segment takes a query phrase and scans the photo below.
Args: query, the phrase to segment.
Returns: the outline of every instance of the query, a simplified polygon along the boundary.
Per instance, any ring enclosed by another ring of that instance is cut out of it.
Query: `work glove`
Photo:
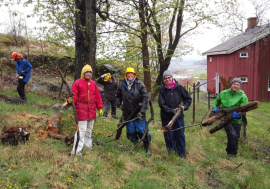
[[[140,112],[137,114],[137,118],[138,116],[141,120],[144,115],[144,113]]]
[[[101,78],[103,78],[107,76],[109,74],[106,73],[102,75]]]
[[[68,103],[70,103],[71,104],[73,100],[73,98],[71,97],[68,98]]]
[[[19,74],[19,78],[20,80],[24,79],[25,76],[27,72],[25,69],[23,72],[22,70]]]
[[[232,117],[233,119],[237,119],[241,118],[241,114],[236,112],[233,112]]]
[[[220,108],[215,108],[211,111],[216,114],[217,114],[217,112],[219,109]]]
[[[101,108],[99,111],[99,116],[103,116],[103,110]]]

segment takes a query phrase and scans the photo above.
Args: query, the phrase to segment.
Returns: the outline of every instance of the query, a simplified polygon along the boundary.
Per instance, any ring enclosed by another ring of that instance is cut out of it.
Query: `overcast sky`
[[[191,53],[184,57],[183,58],[184,60],[188,60],[195,59],[197,60],[205,58],[200,54],[212,48],[221,43],[222,34],[221,29],[213,26],[211,26],[211,29],[206,29],[202,28],[198,29],[200,30],[202,34],[199,34],[189,39],[189,40],[194,47],[194,52]],[[3,24],[3,22],[8,22],[9,18],[8,12],[8,8],[6,6],[2,6],[1,8],[0,6],[0,14],[1,22],[0,31],[1,33],[5,32],[6,24]],[[240,0],[243,1],[243,9],[245,10],[247,18],[255,16],[254,12],[255,12],[253,7],[250,3],[245,0]],[[26,15],[32,13],[32,7],[24,7],[16,5],[12,5],[12,10],[18,10],[25,13],[23,15],[26,19]],[[36,22],[36,18],[27,18],[26,20],[28,27],[34,28],[40,26],[40,24]],[[246,28],[248,23],[244,22],[244,28]]]

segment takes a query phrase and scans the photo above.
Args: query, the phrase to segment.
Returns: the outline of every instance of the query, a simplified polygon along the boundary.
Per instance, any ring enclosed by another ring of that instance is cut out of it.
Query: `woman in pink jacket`
[[[76,153],[79,157],[84,146],[84,145],[91,149],[92,145],[92,141],[91,137],[94,121],[96,117],[96,109],[100,110],[99,111],[99,115],[102,116],[103,112],[102,108],[104,107],[102,103],[102,99],[98,88],[95,82],[91,80],[92,74],[92,69],[90,65],[85,65],[82,70],[81,74],[81,78],[75,81],[72,86],[71,91],[74,93],[73,98],[76,109],[78,119],[79,135],[80,137]],[[75,153],[75,147],[77,139],[77,133],[75,133],[74,144],[71,153],[72,157]],[[72,97],[68,97],[68,104],[71,105],[72,101]]]

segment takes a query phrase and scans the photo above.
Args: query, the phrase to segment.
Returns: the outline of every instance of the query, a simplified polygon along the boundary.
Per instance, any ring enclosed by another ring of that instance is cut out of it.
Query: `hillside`
[[[27,95],[29,104],[12,104],[0,99],[0,131],[6,126],[19,125],[25,126],[30,133],[29,141],[16,145],[0,144],[1,157],[0,162],[0,188],[55,188],[59,189],[72,188],[127,188],[146,189],[153,188],[157,189],[172,188],[186,189],[191,188],[269,188],[270,164],[270,130],[269,117],[270,103],[262,102],[259,108],[247,114],[248,123],[247,132],[247,138],[240,137],[239,153],[237,158],[228,158],[225,151],[227,139],[226,133],[222,130],[211,135],[208,130],[215,125],[201,128],[200,126],[186,128],[187,151],[185,159],[180,158],[174,154],[168,155],[165,145],[163,134],[159,131],[161,126],[160,111],[158,104],[154,101],[154,109],[155,121],[150,123],[149,128],[152,138],[151,148],[152,156],[146,157],[142,144],[129,155],[127,150],[132,147],[132,143],[126,139],[125,128],[119,141],[128,148],[119,147],[115,141],[109,142],[108,134],[114,131],[119,121],[110,117],[106,118],[98,117],[95,121],[93,133],[93,139],[106,143],[105,146],[94,145],[92,150],[84,149],[82,157],[73,158],[69,156],[72,146],[67,146],[63,140],[41,137],[37,134],[37,130],[44,130],[48,118],[57,111],[51,106],[61,106],[65,101],[65,95],[58,96],[59,92],[53,92],[43,89],[39,91],[27,91]],[[73,136],[76,130],[76,126],[71,107],[62,114],[60,125],[60,134]],[[18,97],[16,90],[16,82],[12,76],[12,72],[4,72],[0,84],[0,94]],[[200,123],[203,117],[209,112],[205,101],[200,101],[196,106],[196,123]],[[59,77],[48,75],[40,68],[40,75],[36,75],[32,78],[47,82],[59,82]],[[192,125],[192,104],[189,110],[185,112],[185,126]],[[117,108],[117,116],[121,117],[121,112]],[[147,110],[147,120],[150,116],[150,110]],[[199,95],[204,96],[204,92]]]

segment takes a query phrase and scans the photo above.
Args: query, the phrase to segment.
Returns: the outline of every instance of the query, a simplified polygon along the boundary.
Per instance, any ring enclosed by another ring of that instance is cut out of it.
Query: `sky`
[[[195,50],[191,53],[181,58],[185,61],[194,60],[200,60],[206,58],[200,54],[220,44],[222,35],[221,28],[218,28],[214,26],[209,26],[212,28],[210,29],[201,28],[199,29],[201,33],[202,34],[198,34],[189,39],[189,42],[193,45],[194,49]],[[1,6],[0,9],[0,17],[1,19],[0,23],[6,22],[7,23],[9,18],[8,13],[8,8],[5,6]],[[24,7],[13,4],[12,6],[12,10],[18,10],[24,13],[25,18],[27,14],[31,14],[33,9],[32,7]],[[245,8],[244,6],[242,7],[246,10],[244,11],[251,13],[246,17],[250,17],[254,16],[254,10],[251,4],[252,3],[249,3],[245,0],[239,0],[244,2]],[[37,23],[37,19],[35,18],[26,18],[27,26],[33,28],[41,25],[39,24],[41,23]],[[1,26],[0,24],[0,33],[4,33],[6,26],[6,24],[2,24]],[[246,28],[248,23],[244,23],[244,28]]]

